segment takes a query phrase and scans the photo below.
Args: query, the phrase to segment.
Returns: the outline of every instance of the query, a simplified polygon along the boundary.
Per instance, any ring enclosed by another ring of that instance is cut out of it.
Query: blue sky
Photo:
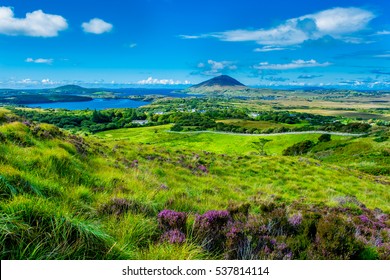
[[[277,0],[269,1],[141,0],[124,1],[56,0],[1,0],[0,5],[0,87],[51,87],[66,84],[128,86],[177,86],[199,82],[221,74],[228,74],[249,85],[267,86],[320,86],[371,89],[390,88],[390,1],[378,0],[343,0],[315,1],[311,0],[283,1]]]

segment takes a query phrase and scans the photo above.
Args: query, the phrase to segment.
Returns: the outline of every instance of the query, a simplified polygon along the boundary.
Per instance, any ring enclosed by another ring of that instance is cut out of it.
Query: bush
[[[384,136],[380,136],[373,139],[375,142],[379,142],[378,143],[387,141],[389,138],[390,137]]]
[[[336,214],[330,214],[320,219],[317,227],[316,246],[318,256],[322,259],[330,259],[334,260],[341,259],[357,259],[363,248],[362,244],[355,238],[355,227],[349,222],[342,217]]]
[[[195,237],[206,250],[212,252],[223,252],[225,247],[226,237],[225,233],[228,222],[231,221],[231,218],[228,211],[220,211],[212,210],[207,212],[202,215],[197,215],[194,224],[193,229]]]
[[[313,141],[307,140],[300,142],[289,147],[283,151],[283,155],[286,156],[294,156],[306,154],[311,148],[315,145]]]
[[[161,237],[161,241],[163,242],[167,242],[171,244],[181,244],[185,242],[186,238],[185,239],[185,234],[177,229],[173,229],[175,230],[170,230],[164,233]]]
[[[171,210],[162,210],[158,215],[158,221],[160,228],[166,231],[175,230],[185,231],[187,218],[187,214],[183,212],[178,212]]]
[[[329,134],[322,134],[318,139],[319,142],[327,142],[331,141],[331,135]]]

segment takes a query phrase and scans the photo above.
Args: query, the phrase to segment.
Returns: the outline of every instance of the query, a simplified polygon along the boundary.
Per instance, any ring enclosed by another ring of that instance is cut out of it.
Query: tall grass
[[[283,147],[313,136],[296,136],[282,139],[274,138],[266,153],[273,151],[274,156],[261,156],[249,149],[250,140],[222,135],[189,136],[164,133],[166,127],[111,131],[106,140],[94,137],[78,138],[66,133],[60,134],[52,127],[40,126],[40,134],[33,134],[35,126],[14,122],[0,125],[0,131],[5,138],[0,143],[0,252],[2,259],[192,259],[219,258],[224,256],[207,252],[196,241],[191,228],[186,231],[186,241],[180,245],[161,241],[162,232],[158,226],[157,213],[165,208],[188,213],[189,222],[193,223],[197,214],[212,210],[221,210],[234,203],[251,203],[251,214],[262,213],[261,205],[264,201],[273,200],[290,205],[298,200],[305,204],[335,206],[340,197],[353,196],[370,208],[380,208],[388,214],[390,210],[390,194],[387,187],[388,179],[363,173],[347,165],[341,149],[351,156],[360,151],[359,147],[370,147],[371,151],[380,152],[387,147],[387,143],[372,143],[371,139],[361,140],[340,139],[331,144],[324,144],[310,155],[317,158],[299,157],[281,157],[280,153]],[[320,158],[316,156],[331,149],[332,155]],[[381,164],[387,166],[387,161],[382,159]],[[361,141],[370,143],[364,146]],[[116,137],[123,138],[114,142]]]

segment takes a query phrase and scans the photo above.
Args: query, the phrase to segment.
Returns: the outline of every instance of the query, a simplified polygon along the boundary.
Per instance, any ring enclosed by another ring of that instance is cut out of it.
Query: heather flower
[[[365,215],[360,215],[359,218],[363,223],[370,223],[370,219]]]
[[[382,245],[383,243],[382,239],[378,237],[375,239],[375,246],[377,246],[377,247]]]
[[[167,231],[167,230],[171,230],[176,229],[184,231],[186,226],[187,214],[183,212],[178,212],[171,210],[166,210],[168,209],[161,211],[158,215],[158,220],[160,228],[161,228]]]
[[[211,210],[201,215],[197,215],[195,221],[195,227],[200,230],[209,231],[218,230],[225,226],[230,219],[230,217],[229,212],[224,210],[220,211],[215,210]]]
[[[24,123],[23,124],[27,126],[31,126],[32,125],[30,121],[26,120],[22,122]]]
[[[204,173],[208,173],[209,172],[207,168],[205,168],[207,167],[203,165],[199,165],[198,168],[198,170]]]
[[[220,211],[212,210],[207,212],[202,215],[197,215],[195,219],[194,226],[194,232],[198,240],[203,246],[206,250],[213,251],[223,250],[226,239],[226,228],[228,223],[231,219],[228,211]]]
[[[278,249],[276,250],[282,251],[287,249],[287,245],[284,243],[279,243],[280,244],[277,244],[276,248]]]
[[[185,234],[177,229],[173,229],[175,230],[170,230],[164,233],[161,237],[161,241],[163,242],[167,242],[171,244],[181,244],[185,242],[186,238],[185,239]]]
[[[236,225],[232,225],[226,235],[227,237],[228,238],[233,239],[237,237],[238,235],[242,233],[242,230]]]
[[[266,254],[270,254],[272,252],[270,248],[267,246],[265,246],[264,251]]]
[[[302,219],[302,215],[303,214],[300,213],[296,214],[292,216],[288,219],[289,224],[295,227],[299,226],[302,222],[303,218]]]

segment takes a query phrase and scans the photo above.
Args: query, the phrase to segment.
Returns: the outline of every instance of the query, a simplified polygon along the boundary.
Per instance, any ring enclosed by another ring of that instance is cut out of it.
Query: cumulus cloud
[[[236,70],[238,68],[237,67],[233,62],[229,61],[215,61],[210,59],[206,62],[200,62],[197,66],[197,67],[200,71],[200,73],[204,75],[215,76],[224,73]]]
[[[46,64],[51,64],[53,63],[53,59],[41,58],[34,59],[32,58],[28,58],[24,61],[29,63]]]
[[[151,77],[146,78],[148,79],[141,80],[137,82],[137,84],[142,85],[187,85],[192,83],[188,80],[182,81],[170,79],[158,79]]]
[[[267,62],[262,62],[252,68],[262,70],[286,70],[302,68],[319,67],[325,67],[330,65],[332,64],[328,62],[322,63],[320,63],[313,59],[305,61],[306,60],[298,59],[300,60],[295,60],[290,63],[284,64],[270,64]]]
[[[68,25],[66,19],[58,15],[46,14],[41,10],[34,11],[30,13],[26,13],[25,18],[16,18],[11,7],[4,7],[0,7],[0,34],[3,34],[12,36],[16,36],[23,35],[21,36],[43,37],[53,37],[58,36],[59,32],[67,29]]]
[[[101,34],[112,31],[113,25],[103,20],[98,18],[94,18],[87,22],[82,23],[82,27],[84,32],[89,33],[97,34]]]
[[[372,19],[376,17],[374,13],[365,9],[352,7],[348,8],[341,8],[340,7],[317,12],[319,13],[305,15],[297,18],[288,19],[283,23],[273,28],[265,29],[250,30],[242,29],[198,35],[181,35],[180,37],[184,39],[216,38],[222,41],[229,41],[233,42],[244,41],[254,41],[261,45],[272,46],[288,46],[301,44],[307,40],[316,40],[328,36],[351,43],[362,43],[358,40],[352,40],[349,35],[364,30]]]

